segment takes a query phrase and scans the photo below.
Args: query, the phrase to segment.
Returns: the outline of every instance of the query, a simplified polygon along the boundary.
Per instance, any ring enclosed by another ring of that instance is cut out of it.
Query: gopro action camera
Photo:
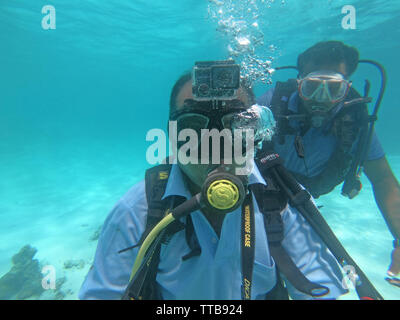
[[[237,98],[237,90],[240,84],[240,65],[235,64],[234,60],[229,60],[225,61],[212,61],[196,62],[193,71],[192,93],[196,100],[231,100]]]

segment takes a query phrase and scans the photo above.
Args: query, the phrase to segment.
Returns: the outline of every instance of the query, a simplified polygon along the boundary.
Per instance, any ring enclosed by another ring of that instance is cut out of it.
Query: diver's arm
[[[399,239],[400,237],[400,189],[399,184],[391,169],[386,157],[383,157],[377,160],[365,161],[364,170],[373,187],[374,194],[376,202],[394,238]],[[392,251],[392,262],[388,274],[391,275],[396,275],[400,273],[400,247]]]
[[[131,246],[138,243],[142,233],[144,233],[147,216],[147,203],[145,193],[145,185],[143,180],[131,188],[117,203],[113,208],[105,221],[99,238],[93,263],[79,291],[78,298],[84,300],[119,300],[123,295],[128,284],[133,265],[137,255],[139,248],[136,248],[119,253],[120,250]]]
[[[386,157],[383,157],[377,160],[365,161],[364,170],[373,187],[374,194],[376,202],[391,232],[395,238],[400,238],[400,187],[398,182],[391,169]]]

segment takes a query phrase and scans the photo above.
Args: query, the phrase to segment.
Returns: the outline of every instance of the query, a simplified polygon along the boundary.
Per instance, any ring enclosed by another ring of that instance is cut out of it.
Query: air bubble
[[[208,9],[211,14],[208,16],[217,21],[217,31],[223,35],[228,41],[227,49],[229,57],[234,58],[241,66],[241,74],[251,83],[258,81],[265,83],[270,83],[271,67],[274,58],[270,56],[277,49],[274,44],[268,44],[265,48],[264,34],[261,29],[260,22],[265,21],[266,7],[275,1],[271,0],[210,0]]]

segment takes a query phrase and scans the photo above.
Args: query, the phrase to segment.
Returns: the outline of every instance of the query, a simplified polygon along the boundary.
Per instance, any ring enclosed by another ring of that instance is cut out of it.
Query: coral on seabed
[[[39,297],[44,290],[42,287],[42,279],[43,277],[38,260],[33,258],[37,251],[37,249],[30,246],[31,245],[26,245],[16,254],[12,258],[12,262],[13,266],[11,267],[10,271],[0,278],[0,300],[11,299],[25,299],[33,297]]]
[[[82,259],[78,260],[68,260],[64,262],[64,268],[66,269],[70,269],[74,267],[79,268],[77,269],[82,269],[85,265],[85,261]]]
[[[42,283],[44,276],[39,259],[33,259],[38,250],[30,245],[26,245],[19,250],[19,252],[12,257],[12,267],[7,273],[0,278],[0,300],[19,300],[30,299],[53,300],[62,300],[66,295],[60,288],[66,281],[66,277],[63,277],[56,279],[56,285],[54,289],[49,289],[45,290]]]

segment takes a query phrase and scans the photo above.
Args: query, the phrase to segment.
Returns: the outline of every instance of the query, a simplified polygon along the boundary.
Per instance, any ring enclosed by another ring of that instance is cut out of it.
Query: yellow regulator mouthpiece
[[[215,208],[221,210],[226,210],[231,208],[235,206],[239,199],[240,195],[238,188],[232,181],[224,179],[220,179],[215,181],[210,184],[207,190],[207,198],[210,205]]]

